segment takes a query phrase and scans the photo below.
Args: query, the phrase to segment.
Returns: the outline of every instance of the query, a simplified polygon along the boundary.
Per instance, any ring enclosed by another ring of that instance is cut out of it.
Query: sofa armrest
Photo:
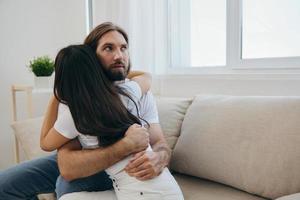
[[[288,196],[283,196],[279,198],[275,199],[276,200],[299,200],[300,198],[300,193],[294,193],[296,194],[286,195]]]

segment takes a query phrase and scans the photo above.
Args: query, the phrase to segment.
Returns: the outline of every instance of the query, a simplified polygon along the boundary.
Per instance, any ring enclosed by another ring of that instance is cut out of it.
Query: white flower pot
[[[43,89],[50,88],[52,87],[52,83],[51,76],[34,76],[34,87],[38,89]]]

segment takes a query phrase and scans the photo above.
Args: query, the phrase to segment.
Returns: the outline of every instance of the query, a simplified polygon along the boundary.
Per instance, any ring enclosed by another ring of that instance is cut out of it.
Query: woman
[[[143,93],[147,92],[151,86],[145,76],[136,76],[134,81],[129,81],[119,84],[115,84],[106,78],[103,66],[99,62],[95,54],[88,46],[82,45],[72,45],[61,50],[58,54],[55,61],[55,73],[54,94],[53,103],[59,106],[58,116],[56,111],[49,111],[46,115],[41,134],[41,147],[45,150],[51,151],[58,148],[77,136],[83,148],[95,148],[110,145],[121,139],[129,128],[138,128],[143,129],[149,125],[146,121],[140,118],[137,103]],[[105,170],[113,181],[116,194],[119,200],[136,199],[168,199],[177,200],[184,199],[179,187],[167,168],[157,177],[147,181],[140,181],[128,175],[124,170],[131,157],[131,155]],[[140,194],[140,187],[143,187],[144,193]],[[147,150],[152,151],[149,145]]]

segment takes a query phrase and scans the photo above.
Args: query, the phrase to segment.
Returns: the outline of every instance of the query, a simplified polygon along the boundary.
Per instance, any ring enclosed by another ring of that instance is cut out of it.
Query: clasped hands
[[[146,151],[147,148],[150,142],[150,138],[147,129],[137,124],[133,124],[133,125],[129,127],[125,134],[125,138],[124,139],[131,143],[132,149],[132,157],[129,162],[125,168],[125,170],[129,175],[138,179],[139,180],[146,180],[151,179],[159,175],[162,170],[163,170],[164,166],[160,162],[159,153],[151,151]]]

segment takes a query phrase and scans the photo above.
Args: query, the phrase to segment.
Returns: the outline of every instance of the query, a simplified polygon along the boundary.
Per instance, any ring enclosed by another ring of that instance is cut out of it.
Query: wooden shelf
[[[12,121],[15,122],[18,120],[17,115],[17,106],[16,93],[19,92],[25,92],[26,94],[26,108],[27,118],[32,118],[33,116],[33,111],[32,94],[40,93],[38,94],[45,93],[49,93],[53,92],[53,89],[51,88],[34,88],[34,87],[30,85],[14,84],[11,86],[12,102],[12,106],[13,116]],[[19,144],[17,139],[15,135],[15,162],[18,163],[20,162],[19,148]]]

